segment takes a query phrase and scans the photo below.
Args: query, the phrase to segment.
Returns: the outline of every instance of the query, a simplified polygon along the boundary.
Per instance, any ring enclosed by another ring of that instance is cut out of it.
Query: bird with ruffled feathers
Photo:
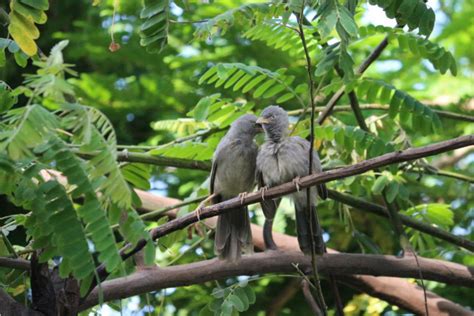
[[[298,178],[308,175],[309,169],[309,160],[310,142],[298,136],[289,136],[289,118],[285,110],[278,106],[273,105],[264,109],[256,122],[262,126],[266,136],[265,142],[260,148],[257,158],[257,180],[259,187],[264,188],[273,187],[284,183],[293,181],[298,185]],[[327,190],[324,184],[310,189],[310,206],[308,210],[307,189],[290,194],[295,206],[297,234],[300,249],[306,254],[310,254],[314,243],[316,253],[321,254],[326,250],[322,236],[322,231],[316,213],[316,191],[323,199],[327,198]],[[273,240],[272,233],[272,222],[281,199],[265,201],[261,203],[266,218],[264,226],[264,239],[266,247],[270,249],[276,249],[277,247]],[[315,174],[323,170],[317,152],[313,151],[313,162],[312,169]]]

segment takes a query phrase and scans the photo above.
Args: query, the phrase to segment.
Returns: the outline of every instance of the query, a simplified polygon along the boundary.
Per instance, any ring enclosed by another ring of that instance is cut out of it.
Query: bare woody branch
[[[396,305],[414,313],[421,313],[425,310],[419,308],[423,306],[421,298],[422,296],[421,290],[415,285],[407,282],[400,278],[388,277],[377,277],[365,275],[347,275],[345,276],[339,276],[338,279],[349,285],[365,292],[373,296],[383,299],[392,304]],[[433,293],[429,293],[428,298],[428,302],[429,310],[431,315],[472,315],[460,306]],[[296,238],[283,234],[275,233],[275,240],[281,250],[290,251],[298,248]],[[121,287],[122,281],[128,280],[128,277],[119,279],[112,287],[109,281],[102,284],[106,286],[101,288],[106,292],[113,291],[112,295],[117,295],[118,288],[126,288],[125,283]],[[258,248],[263,248],[263,240],[260,226],[252,225],[255,246]],[[172,276],[166,273],[166,278],[162,279],[168,283],[162,283],[155,279],[156,289],[160,288],[164,288],[170,284],[170,277],[182,278],[180,274]],[[163,205],[162,197],[153,197],[146,195],[140,197],[147,199],[147,204]],[[95,305],[94,300],[97,299],[97,291],[93,291],[94,296],[88,298],[82,308],[89,306]],[[153,267],[152,269],[144,269],[139,272],[141,277],[146,278],[148,271],[154,271]],[[444,270],[445,272],[450,271],[453,264],[447,263],[449,270]],[[214,223],[214,217],[208,220]],[[131,276],[136,280],[135,274]],[[460,266],[454,264],[454,268]],[[107,293],[105,297],[110,297]],[[294,253],[292,252],[282,252],[285,253]],[[142,284],[138,281],[137,285]],[[394,257],[390,257],[397,261]]]
[[[407,288],[407,282],[399,278],[387,277],[358,276],[352,277],[338,277],[343,283],[355,289],[386,301],[417,315],[423,315],[426,313],[423,299],[423,292],[422,288],[413,284],[411,288]],[[427,290],[427,302],[429,315],[434,316],[473,316],[472,312],[465,309],[461,306],[438,295]],[[371,283],[376,281],[377,284]]]
[[[391,304],[396,305],[412,313],[422,314],[425,311],[420,309],[423,305],[423,294],[418,286],[400,278],[390,277],[378,277],[361,275],[345,276],[343,282],[353,287],[384,300]],[[468,312],[456,304],[433,293],[429,293],[428,300],[430,315],[434,315],[445,316],[454,314],[457,315],[464,315]],[[172,198],[154,195],[144,191],[136,190],[136,191],[142,202],[144,208],[144,212],[170,205],[175,205],[181,201]],[[276,232],[274,232],[275,241],[279,248],[284,251],[293,251],[298,249],[298,244],[295,237],[290,236]],[[264,246],[262,231],[262,227],[251,223],[252,228],[253,242],[256,248],[263,250]],[[204,220],[205,224],[212,227],[217,223],[216,217],[212,217]],[[172,218],[176,217],[177,210],[166,213]],[[333,250],[329,249],[329,253],[337,253]]]
[[[222,260],[214,259],[163,268],[143,269],[129,276],[104,282],[101,286],[105,301],[129,297],[135,295],[170,287],[176,287],[202,283],[242,275],[254,275],[268,273],[290,273],[295,272],[294,264],[298,265],[301,270],[307,272],[311,269],[311,259],[300,252],[272,251],[243,257],[240,261],[233,263]],[[401,258],[390,256],[359,254],[344,254],[325,254],[318,258],[318,268],[321,273],[330,273],[334,275],[351,275],[355,274],[385,276],[391,276],[417,278],[419,272],[414,257],[408,256]],[[420,257],[419,262],[425,279],[463,286],[474,287],[473,269],[458,264]],[[99,290],[95,289],[81,306],[82,311],[98,303]]]
[[[403,151],[393,152],[352,165],[300,178],[299,185],[300,188],[306,188],[314,185],[363,173],[370,170],[401,162],[409,161],[433,155],[463,147],[474,145],[474,135],[469,135],[418,148],[411,148]],[[263,195],[261,191],[248,194],[244,202],[237,197],[202,209],[199,216],[194,212],[166,223],[152,230],[151,233],[152,239],[155,240],[170,233],[184,228],[200,220],[216,216],[242,205],[248,205],[257,203],[265,199],[274,199],[295,192],[297,189],[295,182],[289,182],[266,190]],[[146,240],[140,240],[132,250],[129,245],[121,249],[121,255],[123,259],[128,258],[142,249],[146,244]],[[100,266],[97,271],[101,279],[108,276],[104,266]]]

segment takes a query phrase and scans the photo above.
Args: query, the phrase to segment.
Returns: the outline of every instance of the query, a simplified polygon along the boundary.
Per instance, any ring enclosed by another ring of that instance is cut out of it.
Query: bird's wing
[[[212,164],[210,179],[210,194],[213,194],[214,192],[214,185],[216,176],[217,168],[218,164],[216,160],[214,160]]]
[[[232,153],[235,149],[235,147],[241,144],[241,141],[238,139],[230,141],[223,139],[215,151],[212,163],[211,173],[210,180],[210,192],[211,194],[215,193],[215,182],[217,174],[217,170],[218,166],[225,168],[226,164],[225,158],[226,159],[231,156]]]
[[[310,147],[310,142],[305,139],[301,138],[302,137],[300,137],[296,136],[291,138],[293,139],[295,144],[299,145],[306,153],[309,151]],[[313,150],[313,167],[312,169],[317,173],[322,172],[322,168],[319,156],[317,152],[318,151]],[[327,199],[328,195],[327,189],[325,184],[323,183],[324,184],[317,185],[317,191],[319,196],[323,199]],[[308,163],[308,159],[306,158],[305,160],[307,165]]]

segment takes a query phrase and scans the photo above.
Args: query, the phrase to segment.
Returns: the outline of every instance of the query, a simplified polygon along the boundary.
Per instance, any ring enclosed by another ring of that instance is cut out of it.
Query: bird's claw
[[[243,193],[239,193],[238,197],[239,197],[241,205],[243,205],[248,194],[248,192],[241,192]]]
[[[266,186],[264,186],[260,189],[261,193],[262,201],[265,201],[265,193],[268,189],[268,187]]]
[[[196,214],[198,221],[201,221],[200,216],[202,207],[198,207],[196,210]]]
[[[215,193],[214,193],[210,195],[199,204],[195,211],[198,221],[201,221],[200,217],[201,215],[201,210],[205,207],[206,203],[207,203],[213,199],[216,195]]]
[[[295,185],[298,192],[300,191],[301,179],[299,176],[295,178],[292,181]]]

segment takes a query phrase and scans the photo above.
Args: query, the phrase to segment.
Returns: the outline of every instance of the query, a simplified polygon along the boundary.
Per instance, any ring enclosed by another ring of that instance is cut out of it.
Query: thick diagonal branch
[[[299,188],[305,188],[330,181],[364,173],[370,170],[401,162],[410,161],[467,146],[474,145],[474,135],[469,135],[418,148],[411,148],[403,151],[393,152],[352,165],[300,178]],[[200,212],[200,219],[205,219],[219,215],[234,208],[246,205],[254,204],[262,201],[262,192],[255,192],[247,195],[244,204],[238,197],[210,206],[203,208]],[[166,223],[156,228],[151,231],[152,239],[155,240],[170,233],[184,228],[198,221],[198,217],[196,213],[191,213]],[[288,182],[265,191],[264,199],[273,199],[298,191],[294,182]],[[146,240],[140,240],[134,248],[127,246],[121,250],[121,255],[123,259],[128,258],[142,249],[146,244]],[[105,268],[102,264],[98,269],[99,278],[103,279],[107,274]]]

